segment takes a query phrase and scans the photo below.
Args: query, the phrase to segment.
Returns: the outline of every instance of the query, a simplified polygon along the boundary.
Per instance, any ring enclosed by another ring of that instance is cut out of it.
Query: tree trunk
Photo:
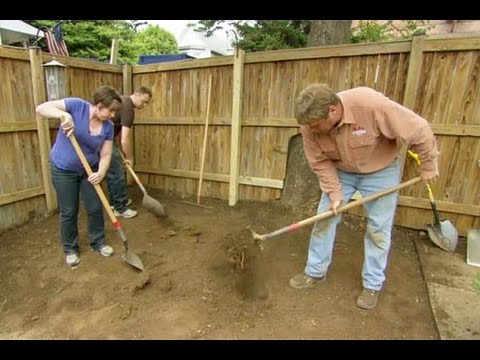
[[[303,150],[303,140],[299,134],[291,138],[288,149],[287,172],[281,201],[284,206],[291,208],[294,214],[299,218],[305,218],[315,215],[318,202],[321,192],[317,175],[311,170]],[[350,42],[351,26],[352,20],[314,20],[311,24],[311,30],[309,36],[308,46],[321,46],[336,45]]]
[[[317,46],[324,46],[350,43],[351,28],[352,20],[311,20],[311,27],[308,40],[308,47]]]

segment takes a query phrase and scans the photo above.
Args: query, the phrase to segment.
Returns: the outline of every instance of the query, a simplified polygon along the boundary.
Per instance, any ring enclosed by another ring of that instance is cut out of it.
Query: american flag
[[[48,49],[51,54],[58,55],[69,56],[67,48],[64,40],[61,26],[61,22],[56,24],[51,28],[44,32],[47,43]]]

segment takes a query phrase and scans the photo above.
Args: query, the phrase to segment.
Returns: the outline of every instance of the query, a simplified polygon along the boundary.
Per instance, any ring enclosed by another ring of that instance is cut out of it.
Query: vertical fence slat
[[[237,49],[235,54],[233,76],[233,90],[232,113],[231,135],[230,170],[229,197],[229,205],[234,206],[238,201],[238,193],[239,187],[238,183],[239,179],[240,157],[241,119],[241,112],[243,93],[244,56],[245,54],[243,50]]]
[[[53,212],[57,207],[57,203],[50,177],[49,168],[49,153],[51,145],[49,134],[49,126],[48,121],[36,113],[36,118],[39,144],[41,163],[43,183],[45,190],[46,203],[48,213]],[[34,105],[36,106],[45,101],[46,97],[45,82],[43,72],[42,59],[40,47],[29,48],[30,61],[34,101]]]
[[[403,105],[411,109],[414,108],[421,71],[423,59],[423,46],[424,36],[415,36],[412,41],[412,46],[409,59],[408,70],[405,88],[405,92],[403,101]],[[406,152],[407,148],[403,145],[400,154],[401,168],[400,173],[403,174],[404,170]]]

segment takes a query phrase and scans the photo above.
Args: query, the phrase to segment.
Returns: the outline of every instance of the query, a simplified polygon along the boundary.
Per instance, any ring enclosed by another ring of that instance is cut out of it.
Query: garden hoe
[[[147,194],[147,192],[145,188],[140,181],[140,180],[132,168],[129,164],[125,163],[126,159],[119,149],[118,152],[124,163],[124,164],[131,174],[142,191],[144,195],[143,199],[142,206],[153,213],[159,217],[167,217],[166,213],[163,206],[156,200]]]
[[[122,255],[122,259],[132,266],[139,270],[143,271],[144,267],[142,262],[140,258],[135,254],[128,250],[128,242],[118,220],[115,216],[105,195],[99,183],[94,186],[100,199],[112,222],[114,227],[117,231],[124,245],[125,251],[126,252]],[[86,171],[89,176],[93,173],[91,168],[87,161],[84,154],[75,137],[72,133],[69,137],[75,150],[81,161]]]
[[[263,235],[258,234],[250,228],[249,229],[254,239],[258,243],[282,234],[300,229],[300,228],[318,221],[327,219],[335,215],[333,211],[329,209],[329,211],[324,212],[277,230]],[[417,177],[410,180],[383,191],[375,193],[369,196],[350,202],[344,206],[340,207],[337,211],[337,214],[341,213],[347,210],[374,200],[407,187],[417,183],[421,181],[421,177]]]
[[[452,223],[448,220],[440,221],[439,215],[433,195],[430,185],[427,182],[427,189],[431,206],[433,211],[434,217],[434,223],[426,225],[429,236],[433,243],[440,247],[442,249],[449,252],[453,252],[457,246],[458,240],[458,233],[456,229]],[[408,153],[417,163],[419,166],[421,163],[418,154],[408,149]]]

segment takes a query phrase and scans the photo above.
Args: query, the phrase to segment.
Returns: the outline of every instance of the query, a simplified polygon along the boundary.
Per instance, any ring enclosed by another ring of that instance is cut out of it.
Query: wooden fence
[[[139,85],[151,86],[154,96],[150,105],[138,112],[134,128],[135,144],[135,169],[147,186],[196,195],[199,176],[207,107],[208,77],[213,79],[202,196],[227,199],[232,206],[239,200],[248,199],[264,201],[280,198],[282,192],[290,137],[298,133],[298,127],[293,117],[293,101],[302,88],[313,82],[325,82],[338,91],[358,86],[369,86],[406,105],[430,121],[441,150],[440,168],[441,178],[432,186],[442,217],[453,221],[463,236],[468,228],[480,226],[479,186],[480,132],[480,96],[478,79],[480,74],[480,36],[447,38],[417,37],[412,41],[348,45],[246,54],[238,52],[235,56],[128,67],[95,63],[78,59],[58,58],[69,67],[68,95],[89,98],[96,86],[109,83],[128,94]],[[0,89],[0,139],[9,144],[9,152],[0,154],[0,169],[10,174],[0,184],[0,227],[15,224],[14,218],[25,220],[34,213],[45,212],[44,198],[48,198],[42,181],[39,142],[40,134],[34,121],[34,100],[29,55],[0,47],[0,72],[3,82],[11,85]],[[433,218],[425,189],[419,185],[401,192],[396,224],[420,229]],[[415,165],[406,159],[403,179],[415,177]],[[40,54],[43,62],[50,60],[48,55]],[[15,102],[24,105],[20,110]]]
[[[48,158],[52,137],[56,132],[58,121],[48,121],[36,115],[35,106],[47,100],[42,64],[52,60],[52,56],[35,49],[27,50],[4,46],[0,46],[0,197],[0,233],[7,228],[24,223],[32,217],[53,212],[57,207],[55,194],[52,188],[49,171]],[[68,66],[66,95],[90,99],[95,89],[101,85],[110,85],[122,90],[122,67],[67,57],[57,56],[57,60]]]

